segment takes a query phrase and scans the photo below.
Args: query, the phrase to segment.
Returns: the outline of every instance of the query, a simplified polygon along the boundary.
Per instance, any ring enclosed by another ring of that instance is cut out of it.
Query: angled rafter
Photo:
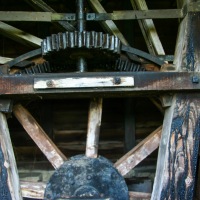
[[[158,148],[160,141],[162,126],[161,126],[158,128],[153,132],[146,138],[142,141],[126,154],[115,163],[115,166],[121,174],[121,175],[125,176],[127,174],[137,165],[149,155],[156,149]]]
[[[0,22],[0,34],[4,35],[4,36],[21,43],[23,44],[32,46],[37,47],[41,45],[41,39],[33,35],[27,33],[21,30],[14,27],[3,22]]]
[[[41,127],[36,121],[33,117],[22,105],[19,104],[14,106],[13,111],[16,117],[27,132],[33,140],[41,150],[50,162],[56,169],[60,167],[64,162],[66,159],[66,157],[64,155],[51,140],[44,131]]]
[[[101,22],[102,25],[108,32],[113,34],[119,38],[123,44],[128,45],[128,42],[127,41],[119,30],[115,24],[112,20],[108,20],[104,22]],[[89,0],[90,5],[91,5],[95,12],[100,13],[106,13],[105,9],[102,6],[99,1],[100,0]]]
[[[158,35],[152,19],[146,19],[144,20],[138,20],[139,24],[146,42],[149,52],[156,55],[164,55],[165,53],[162,45]],[[148,10],[147,4],[146,4],[145,0],[131,0],[132,7],[135,9],[136,8],[140,10]]]

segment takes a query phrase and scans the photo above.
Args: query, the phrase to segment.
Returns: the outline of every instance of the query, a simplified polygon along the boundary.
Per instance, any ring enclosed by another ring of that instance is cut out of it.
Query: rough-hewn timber
[[[151,199],[156,200],[179,199],[184,200],[193,199],[195,179],[200,135],[200,94],[193,94],[185,93],[181,94],[175,95],[171,107],[166,110],[159,153],[154,187]],[[175,59],[175,63],[178,71],[199,71],[200,45],[199,35],[200,33],[200,13],[194,13],[187,15],[180,25],[179,36],[177,43]]]

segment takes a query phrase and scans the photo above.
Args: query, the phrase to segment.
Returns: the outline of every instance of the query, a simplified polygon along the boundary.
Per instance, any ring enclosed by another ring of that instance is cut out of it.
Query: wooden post
[[[166,109],[160,146],[159,151],[156,173],[151,200],[177,199],[186,200],[193,199],[198,153],[200,132],[200,94],[192,93],[194,94],[185,93],[174,95],[171,107]],[[200,42],[199,38],[200,32],[200,12],[188,13],[181,23],[176,47],[175,58],[175,63],[178,71],[200,71]],[[197,77],[192,77],[191,80],[194,84],[200,84],[195,81]]]
[[[102,109],[102,102],[103,102],[102,98],[96,98],[92,100],[91,100],[90,104],[88,122],[87,138],[86,147],[86,155],[87,157],[96,158],[98,155],[98,151],[99,135],[101,123]]]
[[[10,200],[22,200],[21,192],[20,190],[20,186],[17,168],[15,158],[11,141],[6,119],[5,115],[1,112],[0,113],[0,199],[5,200],[3,199]]]
[[[14,106],[13,111],[16,117],[27,132],[37,145],[47,158],[50,162],[56,169],[60,167],[64,162],[67,158],[65,156],[57,147],[51,140],[44,131],[41,127],[33,117],[22,105],[19,104]]]
[[[125,143],[124,147],[125,151],[126,152],[130,151],[135,145],[135,103],[136,101],[131,98],[127,98],[126,100],[125,98]]]

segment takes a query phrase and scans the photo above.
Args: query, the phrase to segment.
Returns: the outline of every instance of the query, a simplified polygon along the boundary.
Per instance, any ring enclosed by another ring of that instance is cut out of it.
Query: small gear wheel
[[[52,64],[72,66],[76,63],[79,58],[83,58],[86,60],[87,64],[91,66],[100,63],[105,64],[109,64],[119,58],[120,54],[120,40],[115,36],[107,34],[103,34],[102,32],[98,32],[92,31],[90,32],[86,31],[80,32],[77,31],[73,32],[67,32],[63,33],[53,34],[42,41],[42,54],[44,58]]]

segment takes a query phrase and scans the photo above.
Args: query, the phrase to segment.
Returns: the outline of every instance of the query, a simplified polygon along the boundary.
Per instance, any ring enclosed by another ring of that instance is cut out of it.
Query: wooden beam
[[[63,164],[66,159],[66,158],[64,155],[56,146],[47,135],[41,127],[33,117],[22,105],[19,104],[14,106],[13,111],[16,117],[29,135],[37,145],[47,158],[53,166],[53,167],[57,169],[58,168]]]
[[[141,200],[141,199],[144,200],[150,200],[151,196],[151,194],[150,193],[136,192],[129,191],[130,200],[138,200],[136,199]]]
[[[53,9],[43,1],[41,0],[25,0],[25,1],[37,10],[39,9],[40,10],[44,10],[42,11],[55,13],[57,12]],[[70,31],[75,31],[75,29],[73,25],[68,22],[64,21],[58,21],[57,23],[65,29],[65,30]]]
[[[0,56],[0,64],[4,64],[12,60],[12,58],[4,57]]]
[[[124,45],[128,45],[128,43],[126,39],[125,39],[123,35],[119,30],[116,25],[112,20],[108,20],[104,22],[101,22],[102,25],[106,31],[118,37]],[[102,6],[99,1],[100,0],[90,0],[88,1],[95,12],[100,13],[106,13],[105,9]]]
[[[22,200],[22,199],[20,188],[19,179],[15,158],[12,143],[10,137],[9,131],[8,129],[6,116],[1,112],[0,113],[0,181],[1,185],[0,190],[0,199],[17,200]]]
[[[120,173],[120,174],[124,176],[127,174],[137,165],[149,155],[156,149],[158,148],[160,141],[162,126],[161,126],[153,132],[146,138],[143,140],[130,151],[117,161],[114,165]]]
[[[146,19],[144,20],[138,20],[141,29],[147,45],[149,52],[155,55],[165,55],[165,53],[162,45],[158,35],[152,19]],[[132,7],[135,9],[136,8],[139,10],[144,10],[148,11],[148,8],[145,0],[131,0]]]
[[[166,109],[161,140],[158,157],[156,173],[151,200],[160,199],[180,199],[182,200],[193,199],[198,154],[200,131],[200,94],[183,93],[181,94],[174,95],[171,107]],[[181,22],[177,41],[175,57],[175,63],[178,71],[192,71],[193,73],[200,70],[199,61],[200,63],[200,42],[199,38],[200,32],[200,12],[188,14],[182,22]]]
[[[102,111],[102,107],[103,99],[101,98],[95,98],[91,100],[89,109],[88,124],[87,136],[86,147],[86,156],[92,158],[97,158],[98,154],[98,150],[99,136],[101,123]]]
[[[44,199],[44,192],[46,187],[46,183],[44,182],[35,182],[21,181],[21,186],[22,196],[28,198],[40,199]],[[151,195],[150,193],[137,192],[129,191],[130,200],[143,199],[147,200],[150,199]]]
[[[21,188],[22,194],[22,196],[26,198],[37,199],[44,199],[44,192],[46,187],[46,183],[42,182],[32,182],[24,181],[20,181]]]
[[[42,39],[39,38],[33,35],[27,33],[23,31],[12,26],[0,21],[0,34],[4,35],[4,36],[21,43],[27,45],[35,47],[37,47],[41,45]]]

